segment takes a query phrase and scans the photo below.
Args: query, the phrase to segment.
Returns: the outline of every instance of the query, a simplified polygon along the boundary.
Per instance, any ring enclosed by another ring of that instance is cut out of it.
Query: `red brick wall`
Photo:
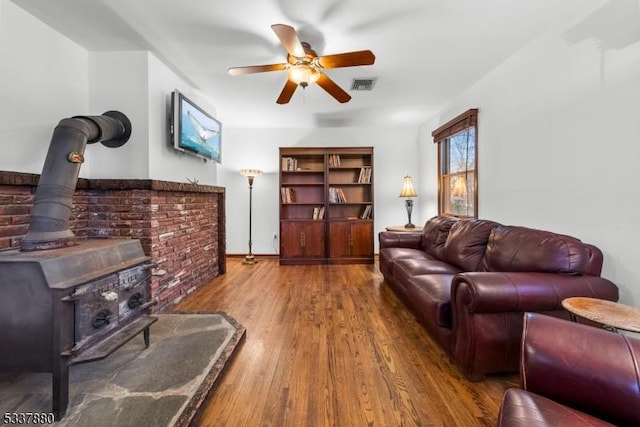
[[[18,246],[20,242],[20,237],[26,233],[28,229],[28,223],[29,213],[33,200],[33,196],[32,187],[24,185],[10,186],[0,185],[0,250]]]
[[[156,312],[169,310],[188,294],[225,271],[226,259],[224,206],[224,188],[216,187],[146,180],[80,180],[73,201],[73,211],[69,226],[79,238],[132,238],[139,239],[145,252],[158,266],[155,272],[166,272],[161,276],[154,276],[151,283],[152,297],[159,301],[154,308]],[[37,183],[37,176],[10,172],[0,172],[0,249],[19,246],[21,237],[28,231],[28,217]]]

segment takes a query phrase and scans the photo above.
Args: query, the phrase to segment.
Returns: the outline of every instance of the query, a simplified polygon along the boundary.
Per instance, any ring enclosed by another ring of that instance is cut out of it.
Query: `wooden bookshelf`
[[[280,264],[322,263],[373,263],[373,220],[374,216],[373,185],[373,147],[305,148],[283,148],[280,153]]]

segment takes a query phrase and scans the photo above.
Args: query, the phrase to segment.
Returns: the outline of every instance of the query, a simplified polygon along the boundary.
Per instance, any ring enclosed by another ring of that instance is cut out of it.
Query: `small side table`
[[[593,298],[581,297],[566,298],[562,302],[562,306],[571,313],[575,320],[576,315],[601,324],[605,325],[605,328],[615,330],[619,329],[632,332],[640,333],[640,309],[611,301]]]
[[[407,228],[403,225],[393,225],[391,226],[387,226],[385,227],[386,231],[395,232],[399,232],[418,233],[422,233],[423,229],[423,227],[421,226],[417,226],[413,228]]]

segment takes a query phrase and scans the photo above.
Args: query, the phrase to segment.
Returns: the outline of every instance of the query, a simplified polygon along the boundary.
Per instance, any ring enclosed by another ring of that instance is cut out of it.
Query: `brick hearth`
[[[155,312],[167,311],[190,293],[216,276],[225,272],[226,259],[225,236],[225,189],[220,187],[151,180],[93,180],[79,179],[73,201],[74,206],[70,225],[78,238],[134,238],[140,240],[146,255],[159,265],[157,269],[166,271],[165,276],[154,276],[151,283],[152,297],[160,301],[154,308]],[[29,216],[39,176],[32,174],[0,171],[0,250],[19,246],[21,238],[27,232]]]

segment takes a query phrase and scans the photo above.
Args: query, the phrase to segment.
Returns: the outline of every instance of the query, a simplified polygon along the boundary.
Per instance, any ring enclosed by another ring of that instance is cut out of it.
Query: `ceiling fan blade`
[[[339,54],[322,56],[318,57],[318,61],[321,66],[326,69],[342,67],[358,66],[363,65],[372,65],[375,61],[375,55],[369,50],[364,50],[362,51],[357,51]]]
[[[271,26],[271,27],[280,40],[282,44],[288,53],[292,56],[299,58],[305,58],[306,53],[299,39],[296,31],[293,27],[283,24],[275,24]]]
[[[319,78],[316,83],[341,103],[348,102],[352,97],[340,87],[324,73],[319,73],[321,74]]]
[[[285,70],[287,64],[281,63],[283,64],[273,64],[252,66],[234,67],[228,68],[228,73],[232,75],[241,75],[254,73]]]
[[[280,95],[277,100],[278,105],[279,104],[285,104],[289,102],[293,95],[298,85],[294,82],[288,79]]]

